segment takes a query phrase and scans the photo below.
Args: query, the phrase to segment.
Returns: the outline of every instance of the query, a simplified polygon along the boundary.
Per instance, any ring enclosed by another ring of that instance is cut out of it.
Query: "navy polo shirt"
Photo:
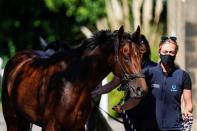
[[[169,74],[167,75],[164,74],[160,65],[159,63],[158,65],[152,68],[147,69],[144,73],[145,73],[147,84],[149,87],[149,92],[147,96],[147,98],[149,102],[147,109],[147,113],[149,114],[146,119],[150,121],[147,123],[149,127],[146,127],[149,129],[153,128],[157,128],[161,130],[179,130],[181,127],[182,120],[181,109],[181,94],[182,96],[183,89],[187,89],[191,90],[191,80],[188,74],[184,71],[179,68],[174,66],[171,70]]]

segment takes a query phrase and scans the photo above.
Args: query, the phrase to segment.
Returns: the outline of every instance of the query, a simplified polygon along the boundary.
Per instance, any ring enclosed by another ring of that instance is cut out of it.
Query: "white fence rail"
[[[0,58],[0,85],[1,83],[1,82],[3,74],[4,69],[2,69],[3,61],[1,57]],[[1,89],[1,84],[0,87]]]

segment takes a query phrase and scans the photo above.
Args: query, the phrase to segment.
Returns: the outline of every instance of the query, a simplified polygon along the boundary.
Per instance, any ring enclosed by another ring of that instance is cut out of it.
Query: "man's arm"
[[[99,85],[95,90],[91,92],[91,94],[93,98],[99,95],[104,94],[109,92],[115,88],[120,84],[120,81],[118,77],[114,77],[114,79],[105,85],[103,87],[100,83]]]
[[[192,116],[193,107],[192,100],[192,91],[187,89],[184,89],[183,92],[183,99],[185,104],[185,108],[184,117]]]
[[[183,93],[182,93],[185,106],[185,112],[183,114],[184,116],[183,117],[187,118],[188,116],[192,116],[193,107],[192,102],[192,84],[191,79],[188,73],[187,72],[183,72],[183,88],[184,86],[183,91]]]

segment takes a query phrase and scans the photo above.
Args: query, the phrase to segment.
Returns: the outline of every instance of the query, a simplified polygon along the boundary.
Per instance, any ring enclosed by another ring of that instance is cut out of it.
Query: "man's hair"
[[[160,50],[162,45],[166,43],[166,42],[171,43],[175,45],[176,45],[176,50],[175,50],[177,54],[179,48],[177,42],[173,40],[169,39],[167,39],[164,41],[161,40],[159,46],[159,52]]]

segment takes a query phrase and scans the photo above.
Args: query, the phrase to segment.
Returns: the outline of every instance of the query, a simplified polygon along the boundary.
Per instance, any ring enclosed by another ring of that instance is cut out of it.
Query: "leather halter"
[[[118,52],[119,47],[120,43],[118,37],[117,40],[115,43],[115,63],[117,62],[120,68],[121,72],[121,77],[120,79],[122,84],[121,85],[119,89],[117,90],[122,90],[128,92],[128,90],[132,91],[135,95],[134,96],[135,98],[139,98],[143,97],[144,93],[143,93],[144,91],[139,87],[135,87],[137,86],[133,83],[135,82],[131,82],[134,84],[129,84],[129,81],[133,81],[135,79],[139,78],[143,78],[145,77],[143,73],[140,72],[131,74],[126,73],[126,72],[121,63],[119,59]],[[130,59],[129,60],[127,63],[129,63],[130,67],[132,63]]]

